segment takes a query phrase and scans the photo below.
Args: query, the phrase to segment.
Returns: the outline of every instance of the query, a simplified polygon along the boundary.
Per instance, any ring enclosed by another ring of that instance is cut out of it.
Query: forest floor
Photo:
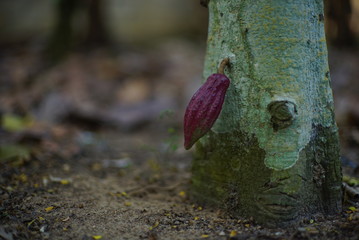
[[[181,123],[185,104],[200,83],[204,49],[184,42],[170,42],[152,51],[123,53],[116,55],[101,50],[89,53],[73,53],[63,62],[50,67],[44,65],[35,50],[22,49],[3,51],[0,63],[1,103],[0,110],[2,121],[0,132],[0,239],[10,240],[25,239],[206,239],[359,239],[359,198],[343,194],[343,212],[334,216],[315,216],[305,219],[296,225],[284,228],[267,228],[250,219],[234,217],[220,209],[198,205],[190,196],[190,185],[191,152],[185,151],[182,146]],[[354,191],[359,185],[359,125],[358,68],[359,60],[357,52],[332,50],[331,54],[332,84],[336,99],[336,111],[341,137],[344,180]]]

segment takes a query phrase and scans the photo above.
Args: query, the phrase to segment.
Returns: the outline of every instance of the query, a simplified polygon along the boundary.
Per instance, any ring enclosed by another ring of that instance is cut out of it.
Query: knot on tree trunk
[[[276,131],[289,127],[293,122],[297,114],[297,111],[296,106],[293,102],[285,100],[280,100],[282,101],[272,101],[268,106],[268,110],[271,116],[271,122],[273,125],[273,129]]]

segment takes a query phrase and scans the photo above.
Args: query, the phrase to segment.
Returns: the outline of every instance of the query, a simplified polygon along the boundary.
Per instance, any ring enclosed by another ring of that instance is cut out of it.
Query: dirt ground
[[[285,228],[267,228],[257,224],[251,219],[233,217],[222,210],[196,204],[190,197],[190,180],[191,152],[185,151],[182,146],[181,124],[184,106],[200,82],[204,47],[199,48],[180,42],[173,42],[155,51],[140,53],[127,53],[115,56],[101,52],[86,54],[80,53],[72,55],[62,64],[42,69],[39,58],[30,51],[2,52],[4,57],[0,65],[2,71],[1,110],[3,121],[0,133],[0,239],[10,240],[25,239],[192,239],[359,239],[359,198],[347,193],[343,196],[344,205],[342,213],[336,216],[314,216],[310,219],[305,219],[297,225]],[[345,182],[357,191],[359,183],[359,113],[357,91],[359,72],[355,70],[359,62],[357,53],[332,50],[331,56],[333,87],[336,98],[338,124],[340,128]]]

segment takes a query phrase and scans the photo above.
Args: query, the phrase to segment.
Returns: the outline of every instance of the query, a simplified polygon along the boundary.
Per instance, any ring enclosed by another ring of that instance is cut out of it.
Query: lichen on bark
[[[263,0],[250,1],[246,0],[211,0],[208,5],[209,13],[209,28],[204,73],[204,78],[217,70],[219,60],[229,57],[230,65],[224,73],[232,80],[221,113],[210,133],[205,136],[198,145],[193,163],[193,195],[201,201],[224,207],[236,215],[254,216],[260,222],[268,223],[268,218],[275,223],[287,222],[319,212],[333,213],[341,210],[341,176],[337,130],[334,119],[332,93],[329,84],[329,71],[324,31],[324,22],[320,16],[323,12],[323,3],[319,0],[288,1],[284,0],[271,1]]]

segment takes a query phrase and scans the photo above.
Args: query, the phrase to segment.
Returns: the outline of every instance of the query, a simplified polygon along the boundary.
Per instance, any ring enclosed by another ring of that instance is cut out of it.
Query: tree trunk
[[[78,6],[78,0],[58,0],[56,6],[56,22],[54,27],[53,32],[50,36],[47,46],[46,51],[47,57],[50,62],[56,62],[65,56],[68,52],[73,44],[73,35],[74,35],[72,27],[72,21],[76,10]]]
[[[221,60],[228,57],[231,62],[225,73],[231,80],[222,111],[214,126],[197,144],[192,168],[193,196],[200,202],[210,204],[224,208],[234,216],[251,216],[259,222],[269,225],[292,223],[301,218],[320,213],[333,214],[341,211],[341,171],[337,128],[335,124],[324,28],[323,4],[322,0],[277,0],[273,1],[263,0],[211,0],[208,5],[209,11],[209,29],[204,74],[205,78],[215,72]]]
[[[355,45],[356,40],[355,35],[350,26],[351,19],[352,15],[352,11],[351,0],[325,0],[327,16],[329,19],[327,28],[331,30],[328,35],[328,37],[332,44],[334,44],[339,47],[349,47]]]
[[[86,43],[93,47],[104,45],[108,43],[109,41],[107,32],[105,27],[104,18],[104,10],[103,12],[104,5],[104,1],[102,0],[90,0],[88,8],[88,29],[86,39]]]

